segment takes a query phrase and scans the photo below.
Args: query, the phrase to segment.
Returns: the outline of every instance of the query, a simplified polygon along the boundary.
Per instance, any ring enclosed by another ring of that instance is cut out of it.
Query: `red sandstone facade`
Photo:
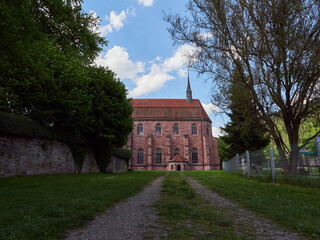
[[[217,140],[212,136],[211,121],[202,106],[199,99],[189,99],[133,99],[132,102],[134,110],[133,114],[134,124],[134,128],[132,133],[129,137],[127,147],[132,153],[132,157],[129,168],[139,170],[220,170],[217,144]]]

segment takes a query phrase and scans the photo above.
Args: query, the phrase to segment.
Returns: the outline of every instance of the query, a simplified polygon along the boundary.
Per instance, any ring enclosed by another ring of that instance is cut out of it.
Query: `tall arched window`
[[[162,150],[158,148],[156,151],[156,164],[161,164],[162,162]]]
[[[140,122],[140,124],[138,124],[137,131],[138,136],[139,135],[143,135],[143,126]]]
[[[179,127],[177,123],[173,125],[173,135],[179,135]]]
[[[138,151],[137,158],[137,163],[139,164],[143,164],[144,160],[144,153],[143,149],[139,149]]]
[[[158,124],[156,124],[155,131],[156,136],[157,135],[161,135],[161,126],[158,122]]]
[[[192,163],[198,163],[198,150],[197,149],[193,149],[192,152]]]
[[[206,134],[209,135],[210,131],[209,132],[210,129],[208,124],[206,127]]]
[[[180,154],[180,150],[181,149],[175,148],[174,152],[174,156],[178,154]]]
[[[195,123],[193,124],[192,125],[192,134],[197,134],[197,127]]]

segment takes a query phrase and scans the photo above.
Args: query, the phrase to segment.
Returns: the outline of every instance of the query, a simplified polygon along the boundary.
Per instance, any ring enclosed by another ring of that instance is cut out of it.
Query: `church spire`
[[[192,101],[192,93],[190,85],[189,74],[189,68],[188,70],[188,81],[186,95],[186,100],[191,103]]]

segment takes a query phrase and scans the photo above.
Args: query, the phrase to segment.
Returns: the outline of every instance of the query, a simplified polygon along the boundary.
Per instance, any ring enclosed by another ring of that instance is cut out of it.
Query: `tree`
[[[86,77],[86,66],[92,63],[106,41],[92,30],[98,23],[98,19],[83,12],[81,8],[81,1],[75,0],[47,0],[43,1],[31,0],[22,0],[8,1],[0,0],[0,30],[1,34],[0,45],[0,108],[4,110],[27,115],[37,121],[49,126],[70,125],[77,123],[76,119],[84,119],[88,110],[89,102],[86,96],[82,94],[88,86],[88,81]]]
[[[214,94],[220,97],[212,99],[219,105],[226,106],[228,100],[219,93],[229,87],[232,77],[233,68],[242,69],[241,80],[251,96],[261,118],[267,125],[270,134],[276,144],[285,172],[296,174],[299,149],[304,146],[299,144],[299,129],[302,123],[318,114],[320,103],[316,90],[320,75],[320,18],[320,2],[316,0],[267,0],[256,1],[250,0],[190,0],[187,8],[191,13],[191,17],[182,17],[178,15],[168,15],[164,17],[171,25],[169,31],[176,43],[186,43],[196,45],[199,49],[196,56],[198,60],[193,67],[201,73],[206,73],[212,78],[216,87]],[[288,146],[283,140],[281,134],[274,120],[276,113],[284,122],[289,141]],[[319,129],[315,135],[308,139],[305,144],[319,133]]]
[[[245,87],[241,80],[241,76],[238,70],[234,69],[233,78],[230,86],[228,90],[228,98],[231,103],[227,106],[230,111],[226,114],[230,117],[230,122],[226,124],[223,129],[227,135],[221,137],[221,142],[225,143],[222,147],[224,151],[223,152],[228,160],[238,153],[242,153],[247,150],[251,151],[258,150],[268,145],[270,141],[265,124],[260,119],[249,91]]]
[[[74,139],[85,139],[90,141],[78,141],[70,139],[64,139],[69,145],[74,158],[78,158],[77,167],[80,172],[86,153],[87,147],[93,148],[100,170],[104,171],[114,146],[121,147],[126,143],[128,135],[132,130],[133,126],[131,115],[133,110],[129,99],[126,98],[127,90],[111,70],[92,66],[93,61],[107,41],[93,30],[97,27],[99,19],[82,11],[80,0],[18,0],[10,1],[0,0],[0,110],[25,115],[36,121],[60,132],[68,132]]]

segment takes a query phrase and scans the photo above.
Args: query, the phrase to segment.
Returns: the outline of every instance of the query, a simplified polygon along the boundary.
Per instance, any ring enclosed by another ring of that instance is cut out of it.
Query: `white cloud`
[[[225,134],[223,130],[220,129],[222,128],[212,126],[212,135],[215,137],[224,136]]]
[[[214,36],[212,32],[207,32],[203,33],[199,33],[198,36],[200,39],[207,40],[213,37]]]
[[[214,111],[219,111],[220,108],[216,105],[215,105],[212,103],[204,104],[206,103],[201,103],[203,107],[208,115],[212,113]]]
[[[155,0],[138,0],[138,3],[143,5],[146,6],[152,6],[154,1]]]
[[[196,52],[196,48],[188,45],[183,45],[178,48],[172,57],[163,60],[158,56],[151,61],[146,62],[136,61],[135,62],[131,60],[129,54],[126,49],[119,46],[115,46],[107,52],[104,56],[100,55],[96,62],[97,65],[108,67],[118,75],[121,80],[129,79],[137,86],[129,91],[129,97],[136,97],[156,91],[160,90],[164,86],[167,81],[174,79],[174,78],[171,74],[175,72],[182,76],[186,76],[186,72],[185,68],[188,62],[188,57]],[[145,66],[147,65],[151,66],[148,68]]]
[[[166,59],[163,64],[163,68],[164,70],[169,72],[174,70],[178,70],[182,68],[183,66],[187,66],[189,62],[190,61],[194,61],[194,57],[197,52],[197,48],[193,45],[190,45],[184,44],[177,49],[173,57],[169,58]],[[191,58],[192,60],[189,59]]]
[[[136,85],[136,86],[133,90],[129,91],[129,97],[137,97],[142,95],[145,94],[156,91],[162,88],[165,83],[173,78],[172,76],[162,70],[161,65],[153,64],[149,73],[148,73],[136,78],[134,81]]]
[[[125,11],[123,10],[119,13],[118,13],[115,11],[111,11],[109,15],[105,16],[105,18],[109,23],[106,25],[100,26],[99,28],[99,32],[100,32],[102,36],[106,36],[108,34],[113,32],[113,30],[119,31],[119,30],[123,28],[125,20],[126,20],[129,15],[131,15],[135,16],[135,9],[133,8],[129,8]]]
[[[119,46],[115,46],[107,52],[102,58],[101,54],[96,61],[96,64],[99,65],[103,66],[108,67],[117,74],[117,76],[121,79],[135,79],[139,73],[143,73],[144,71],[144,63],[138,61],[134,62],[129,59],[129,55],[125,48],[123,48]]]

